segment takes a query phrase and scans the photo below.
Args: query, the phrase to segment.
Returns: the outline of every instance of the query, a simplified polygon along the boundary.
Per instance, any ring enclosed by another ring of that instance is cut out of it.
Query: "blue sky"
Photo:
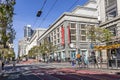
[[[32,25],[32,27],[33,29],[38,28],[48,28],[48,26],[52,24],[61,14],[65,12],[70,12],[73,8],[74,10],[75,6],[79,5],[82,5],[87,1],[89,0],[58,0],[57,1],[53,9],[52,7],[52,10],[50,10],[52,6],[55,2],[56,0],[47,0],[46,4],[45,5],[42,10],[42,15],[38,18],[36,17],[37,11],[41,9],[45,0],[16,0],[15,10],[13,11],[17,14],[15,16],[14,14],[13,22],[13,26],[16,32],[16,39],[14,41],[14,46],[15,52],[17,55],[18,49],[18,41],[24,37],[24,26],[28,24]],[[77,1],[79,1],[75,4],[73,4]],[[47,16],[48,11],[49,13]],[[45,19],[45,20],[42,19],[46,18]]]

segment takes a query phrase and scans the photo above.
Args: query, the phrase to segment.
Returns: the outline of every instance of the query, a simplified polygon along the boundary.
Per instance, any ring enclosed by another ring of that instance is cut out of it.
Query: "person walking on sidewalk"
[[[73,68],[74,68],[75,64],[75,59],[72,59],[71,63]]]
[[[85,54],[83,52],[81,58],[81,64],[82,62],[81,67],[84,68],[85,68]]]
[[[94,69],[96,65],[98,69],[99,68],[97,59],[96,58],[95,54],[92,55],[94,67]]]
[[[4,62],[2,62],[2,70],[4,70]]]

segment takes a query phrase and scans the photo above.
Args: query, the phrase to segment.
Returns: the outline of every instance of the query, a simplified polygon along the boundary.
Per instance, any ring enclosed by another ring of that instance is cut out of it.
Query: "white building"
[[[31,25],[26,25],[24,29],[24,38],[19,41],[18,46],[18,56],[20,56],[27,55],[29,50],[33,47],[36,46],[37,46],[37,41],[38,37],[42,35],[46,30],[47,29],[40,28],[33,30],[32,31]]]
[[[27,38],[22,38],[24,39],[19,40],[18,45],[18,56],[20,57],[24,55],[26,55],[26,48],[28,44]]]
[[[56,52],[52,54],[55,58],[60,58],[58,59],[64,60],[69,58],[71,59],[76,58],[76,54],[78,53],[82,54],[82,53],[86,55],[86,60],[89,55],[90,47],[90,40],[88,38],[86,32],[87,34],[87,27],[91,26],[95,26],[98,25],[97,14],[98,16],[96,7],[97,5],[96,0],[90,0],[83,6],[78,6],[74,9],[73,10],[72,12],[66,12],[61,15],[49,28],[44,34],[39,37],[38,42],[40,44],[42,44],[46,39],[53,43],[54,46],[55,44],[58,48]]]
[[[38,37],[40,37],[46,30],[47,29],[39,28],[35,30],[34,31],[34,32],[28,42],[28,44],[26,48],[26,54],[28,54],[28,52],[32,47],[37,46],[38,43],[37,42]]]

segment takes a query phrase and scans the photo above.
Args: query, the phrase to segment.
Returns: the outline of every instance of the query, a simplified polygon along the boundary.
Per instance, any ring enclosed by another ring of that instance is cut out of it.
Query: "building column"
[[[120,0],[117,0],[117,6],[118,16],[120,16],[120,5],[119,7],[120,3]]]
[[[64,25],[65,35],[64,33],[65,39],[65,57],[66,59],[70,58],[69,46],[68,41],[68,30],[69,22],[67,21],[65,21],[63,27]]]
[[[80,43],[79,45],[80,41],[79,43],[80,39],[80,28],[79,23],[76,23],[76,54],[80,54]]]

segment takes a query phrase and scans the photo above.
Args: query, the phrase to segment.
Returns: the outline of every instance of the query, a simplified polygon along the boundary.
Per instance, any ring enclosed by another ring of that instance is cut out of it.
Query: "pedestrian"
[[[75,65],[75,60],[73,58],[71,62],[73,68]]]
[[[4,62],[2,62],[2,70],[4,70]]]
[[[98,55],[97,60],[98,65],[101,69],[102,65],[102,57],[100,56],[99,57]]]
[[[16,61],[14,59],[13,62],[13,70],[15,70]]]
[[[81,60],[82,65],[80,66],[84,68],[85,66],[85,57],[84,53],[82,53]]]
[[[92,54],[93,57],[94,69],[96,65],[98,69],[99,68],[98,63],[96,59],[95,53],[93,56]]]

